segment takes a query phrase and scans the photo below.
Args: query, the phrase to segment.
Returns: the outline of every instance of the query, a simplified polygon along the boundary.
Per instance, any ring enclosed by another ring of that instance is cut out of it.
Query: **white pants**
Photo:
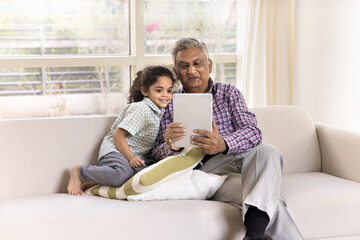
[[[299,231],[287,210],[285,202],[280,195],[283,170],[284,159],[280,152],[273,146],[266,144],[261,144],[252,150],[243,154],[230,156],[222,154],[216,155],[207,161],[200,169],[206,172],[222,175],[224,174],[228,175],[228,179],[224,183],[222,187],[216,192],[212,199],[217,201],[226,202],[231,204],[242,210],[243,216],[243,220],[249,206],[254,206],[268,214],[270,220],[265,233],[274,240],[301,240],[303,239]]]

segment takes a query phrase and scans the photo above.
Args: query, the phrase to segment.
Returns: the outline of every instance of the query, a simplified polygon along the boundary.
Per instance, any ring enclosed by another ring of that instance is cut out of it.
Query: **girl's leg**
[[[130,165],[128,161],[121,153],[117,152],[112,152],[102,157],[99,161],[99,166],[86,165],[80,167],[79,175],[80,179],[83,183],[86,182],[94,182],[100,184],[117,187],[122,185],[124,183],[135,174],[135,170]]]
[[[147,166],[144,166],[136,168],[132,168],[127,160],[121,153],[117,152],[111,152],[99,160],[99,166],[88,165],[78,166],[74,166],[71,172],[70,178],[67,189],[70,195],[84,195],[84,190],[97,184],[100,184],[112,186],[121,186],[130,178],[135,174]]]

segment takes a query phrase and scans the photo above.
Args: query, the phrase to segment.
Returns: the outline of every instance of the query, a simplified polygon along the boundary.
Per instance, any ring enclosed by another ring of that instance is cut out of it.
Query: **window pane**
[[[36,95],[41,94],[42,90],[42,79],[41,68],[20,68],[8,69],[2,68],[0,74],[0,96],[26,95]]]
[[[229,83],[235,86],[236,86],[236,63],[216,63],[218,64],[213,64],[213,71],[212,76],[214,80],[214,81],[218,82]]]
[[[73,67],[51,68],[24,68],[2,69],[0,72],[0,118],[13,118],[36,117],[74,115],[116,113],[120,111],[126,103],[126,96],[129,88],[130,80],[129,82],[130,66],[93,67]]]
[[[60,68],[48,68],[46,72],[47,77],[46,82],[46,94],[60,93],[64,94],[79,93],[96,93],[100,92],[104,93],[117,92],[124,92],[124,88],[123,84],[129,78],[127,68],[121,67],[64,67]]]
[[[30,1],[26,0],[0,0],[0,55],[42,55],[65,54],[129,54],[129,13],[128,0],[105,0],[101,1],[91,0],[34,0]]]
[[[201,1],[197,0],[179,0],[175,1],[153,0],[145,0],[145,8],[144,12],[145,24],[145,52],[148,54],[169,54],[174,43],[178,38],[186,36],[199,38],[207,44],[211,53],[226,53],[235,52],[236,48],[236,0],[205,0]]]
[[[49,68],[25,68],[3,69],[0,73],[0,96],[29,95],[41,95],[62,94],[85,93],[108,93],[115,92],[122,93],[128,91],[129,67],[113,67],[71,67]]]

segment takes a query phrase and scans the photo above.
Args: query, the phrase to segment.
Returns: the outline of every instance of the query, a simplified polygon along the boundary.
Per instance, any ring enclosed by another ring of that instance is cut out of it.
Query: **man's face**
[[[208,91],[208,83],[211,71],[212,71],[212,61],[206,58],[206,56],[199,47],[196,46],[191,48],[178,52],[176,56],[174,70],[176,74],[184,88],[186,92],[191,93],[203,93]]]

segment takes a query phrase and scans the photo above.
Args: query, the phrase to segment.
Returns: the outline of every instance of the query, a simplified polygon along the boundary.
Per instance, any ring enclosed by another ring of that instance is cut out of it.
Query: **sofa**
[[[0,239],[70,240],[115,239],[133,240],[144,239],[171,240],[223,240],[242,239],[245,232],[241,211],[227,203],[205,200],[133,201],[111,199],[95,196],[71,196],[66,193],[66,188],[72,166],[78,164],[95,164],[101,141],[115,119],[115,115],[65,117],[7,120],[0,120]],[[339,129],[320,123],[314,123],[307,112],[296,106],[271,106],[249,109],[257,115],[259,129],[263,131],[263,142],[271,144],[278,148],[286,159],[284,171],[282,193],[290,213],[305,239],[360,240],[360,133],[354,133]]]

